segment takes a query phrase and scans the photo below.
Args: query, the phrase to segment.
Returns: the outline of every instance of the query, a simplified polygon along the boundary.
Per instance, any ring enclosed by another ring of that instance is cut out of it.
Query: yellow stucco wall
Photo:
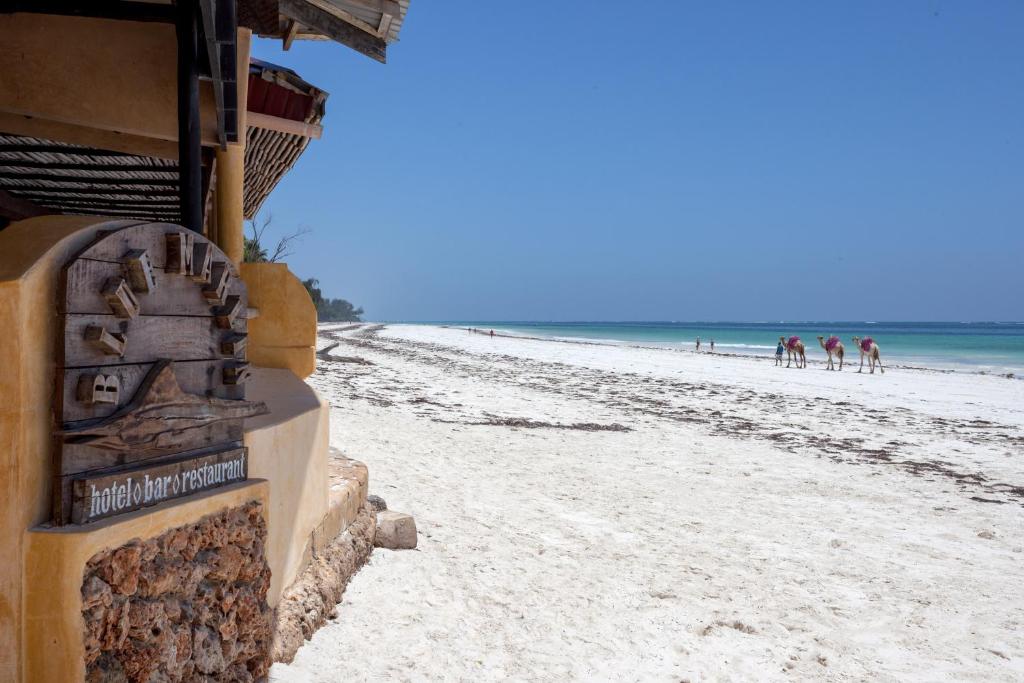
[[[269,487],[266,481],[251,480],[84,526],[69,526],[57,528],[35,528],[25,532],[25,681],[44,683],[62,683],[85,680],[83,623],[81,611],[81,593],[84,567],[87,561],[99,551],[120,546],[133,539],[146,540],[229,507],[236,507],[253,500],[262,501],[266,518]],[[3,678],[12,682],[18,678]]]
[[[0,232],[0,328],[4,337],[0,347],[0,536],[5,544],[0,559],[0,681],[21,680],[20,657],[22,650],[22,570],[24,555],[23,537],[25,530],[49,518],[53,371],[55,358],[57,289],[60,269],[66,260],[92,240],[96,232],[123,223],[88,217],[63,216],[32,219],[15,223]]]
[[[4,37],[4,49],[0,51],[0,111],[25,118],[19,132],[30,135],[33,125],[45,126],[50,122],[81,126],[81,134],[89,135],[91,129],[173,141],[177,139],[176,46],[174,26],[169,24],[121,21],[78,17],[18,13],[0,16],[0,32]],[[216,118],[211,84],[204,82],[200,84],[201,134],[204,144],[216,144]],[[90,144],[90,140],[80,140],[63,137],[64,141]]]
[[[240,275],[247,285],[250,306],[259,310],[259,316],[249,322],[247,349],[249,361],[262,367],[287,368],[300,378],[308,377],[315,369],[315,354],[317,315],[316,308],[300,280],[282,263],[243,263],[240,267]]]
[[[267,558],[272,570],[271,585],[267,600],[271,606],[276,606],[282,591],[294,581],[307,559],[307,550],[312,534],[327,514],[329,498],[328,467],[329,433],[329,405],[311,388],[287,369],[255,368],[246,388],[246,400],[265,401],[270,409],[270,414],[246,420],[244,441],[249,450],[249,476],[267,479],[270,483],[270,520],[267,543]]]

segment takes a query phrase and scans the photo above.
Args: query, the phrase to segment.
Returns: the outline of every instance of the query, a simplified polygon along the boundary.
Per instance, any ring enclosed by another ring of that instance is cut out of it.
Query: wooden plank
[[[223,399],[186,393],[178,382],[174,363],[164,360],[155,363],[130,401],[109,417],[62,430],[63,458],[58,475],[124,464],[161,455],[207,447],[241,438],[243,419],[267,413],[265,403]]]
[[[180,445],[115,452],[102,448],[74,442],[64,444],[63,457],[58,475],[64,477],[90,472],[106,471],[138,465],[142,463],[166,460],[187,451],[210,449],[229,442],[241,441],[244,436],[243,420],[225,420],[214,425],[191,438],[188,445]]]
[[[63,370],[63,406],[59,421],[67,428],[79,427],[82,422],[110,416],[137,392],[153,363],[129,364],[98,366]],[[237,356],[225,352],[223,359],[175,362],[175,373],[183,391],[193,394],[228,399],[240,400],[245,398],[244,385],[229,386],[222,383],[223,371],[227,364],[239,360],[245,360],[244,347]],[[88,403],[78,398],[77,388],[82,378],[90,378],[100,374],[116,378],[120,387],[118,403]]]
[[[239,317],[233,321],[232,327],[221,329],[215,317],[177,316],[140,316],[132,321],[124,321],[112,315],[82,314],[68,314],[65,321],[63,367],[69,368],[89,366],[150,362],[159,357],[179,361],[213,360],[222,357],[221,341],[231,333],[245,333],[245,319]],[[122,333],[126,336],[124,354],[115,360],[92,346],[84,344],[86,329],[91,326],[100,326],[111,334]]]
[[[289,22],[287,30],[283,38],[282,47],[284,51],[290,50],[299,28],[299,23],[293,20]]]
[[[386,63],[386,42],[380,38],[301,0],[279,0],[279,10],[281,14],[304,25],[381,63]]]
[[[393,15],[389,14],[382,14],[381,20],[378,27],[377,33],[382,39],[387,40],[393,18]]]
[[[95,477],[84,478],[75,481],[72,521],[77,524],[83,524],[144,508],[165,501],[190,495],[247,479],[248,473],[247,449],[235,448],[207,455]]]
[[[315,139],[320,139],[323,133],[322,125],[302,122],[256,112],[247,112],[246,122],[248,126]]]
[[[376,27],[364,21],[355,15],[325,0],[305,0],[309,4],[358,28],[372,35],[379,35]]]

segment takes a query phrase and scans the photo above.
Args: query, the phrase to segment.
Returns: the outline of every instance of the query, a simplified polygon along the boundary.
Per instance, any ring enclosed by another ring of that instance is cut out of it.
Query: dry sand
[[[884,375],[775,368],[772,359],[728,357],[677,351],[470,335],[465,330],[392,325],[322,328],[321,344],[340,342],[310,381],[332,403],[332,445],[370,465],[371,491],[416,517],[421,539],[417,551],[379,551],[350,584],[336,618],[301,649],[292,665],[273,667],[272,681],[409,680],[1024,680],[1024,382],[1004,378],[891,369]]]

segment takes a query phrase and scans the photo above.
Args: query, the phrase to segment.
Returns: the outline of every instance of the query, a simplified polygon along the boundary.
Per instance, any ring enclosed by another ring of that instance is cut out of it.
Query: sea
[[[839,322],[829,321],[779,322],[533,322],[511,321],[444,321],[452,327],[471,327],[508,334],[564,340],[582,340],[616,344],[694,349],[697,336],[702,340],[701,351],[708,351],[712,339],[717,352],[756,356],[774,356],[778,337],[800,336],[806,347],[809,359],[823,359],[827,356],[818,343],[817,336],[839,335],[846,349],[846,363],[859,364],[859,355],[852,341],[852,336],[871,337],[879,345],[884,363],[888,365],[950,371],[1005,375],[1024,378],[1024,322]]]

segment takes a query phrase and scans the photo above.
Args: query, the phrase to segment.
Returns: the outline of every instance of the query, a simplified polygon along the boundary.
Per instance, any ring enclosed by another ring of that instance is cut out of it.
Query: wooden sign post
[[[102,234],[64,266],[58,307],[62,322],[56,373],[54,458],[53,517],[56,524],[84,524],[245,479],[248,471],[247,454],[242,444],[244,418],[266,413],[266,405],[245,401],[245,380],[249,375],[245,354],[247,294],[234,264],[210,240],[174,225],[150,222]]]

